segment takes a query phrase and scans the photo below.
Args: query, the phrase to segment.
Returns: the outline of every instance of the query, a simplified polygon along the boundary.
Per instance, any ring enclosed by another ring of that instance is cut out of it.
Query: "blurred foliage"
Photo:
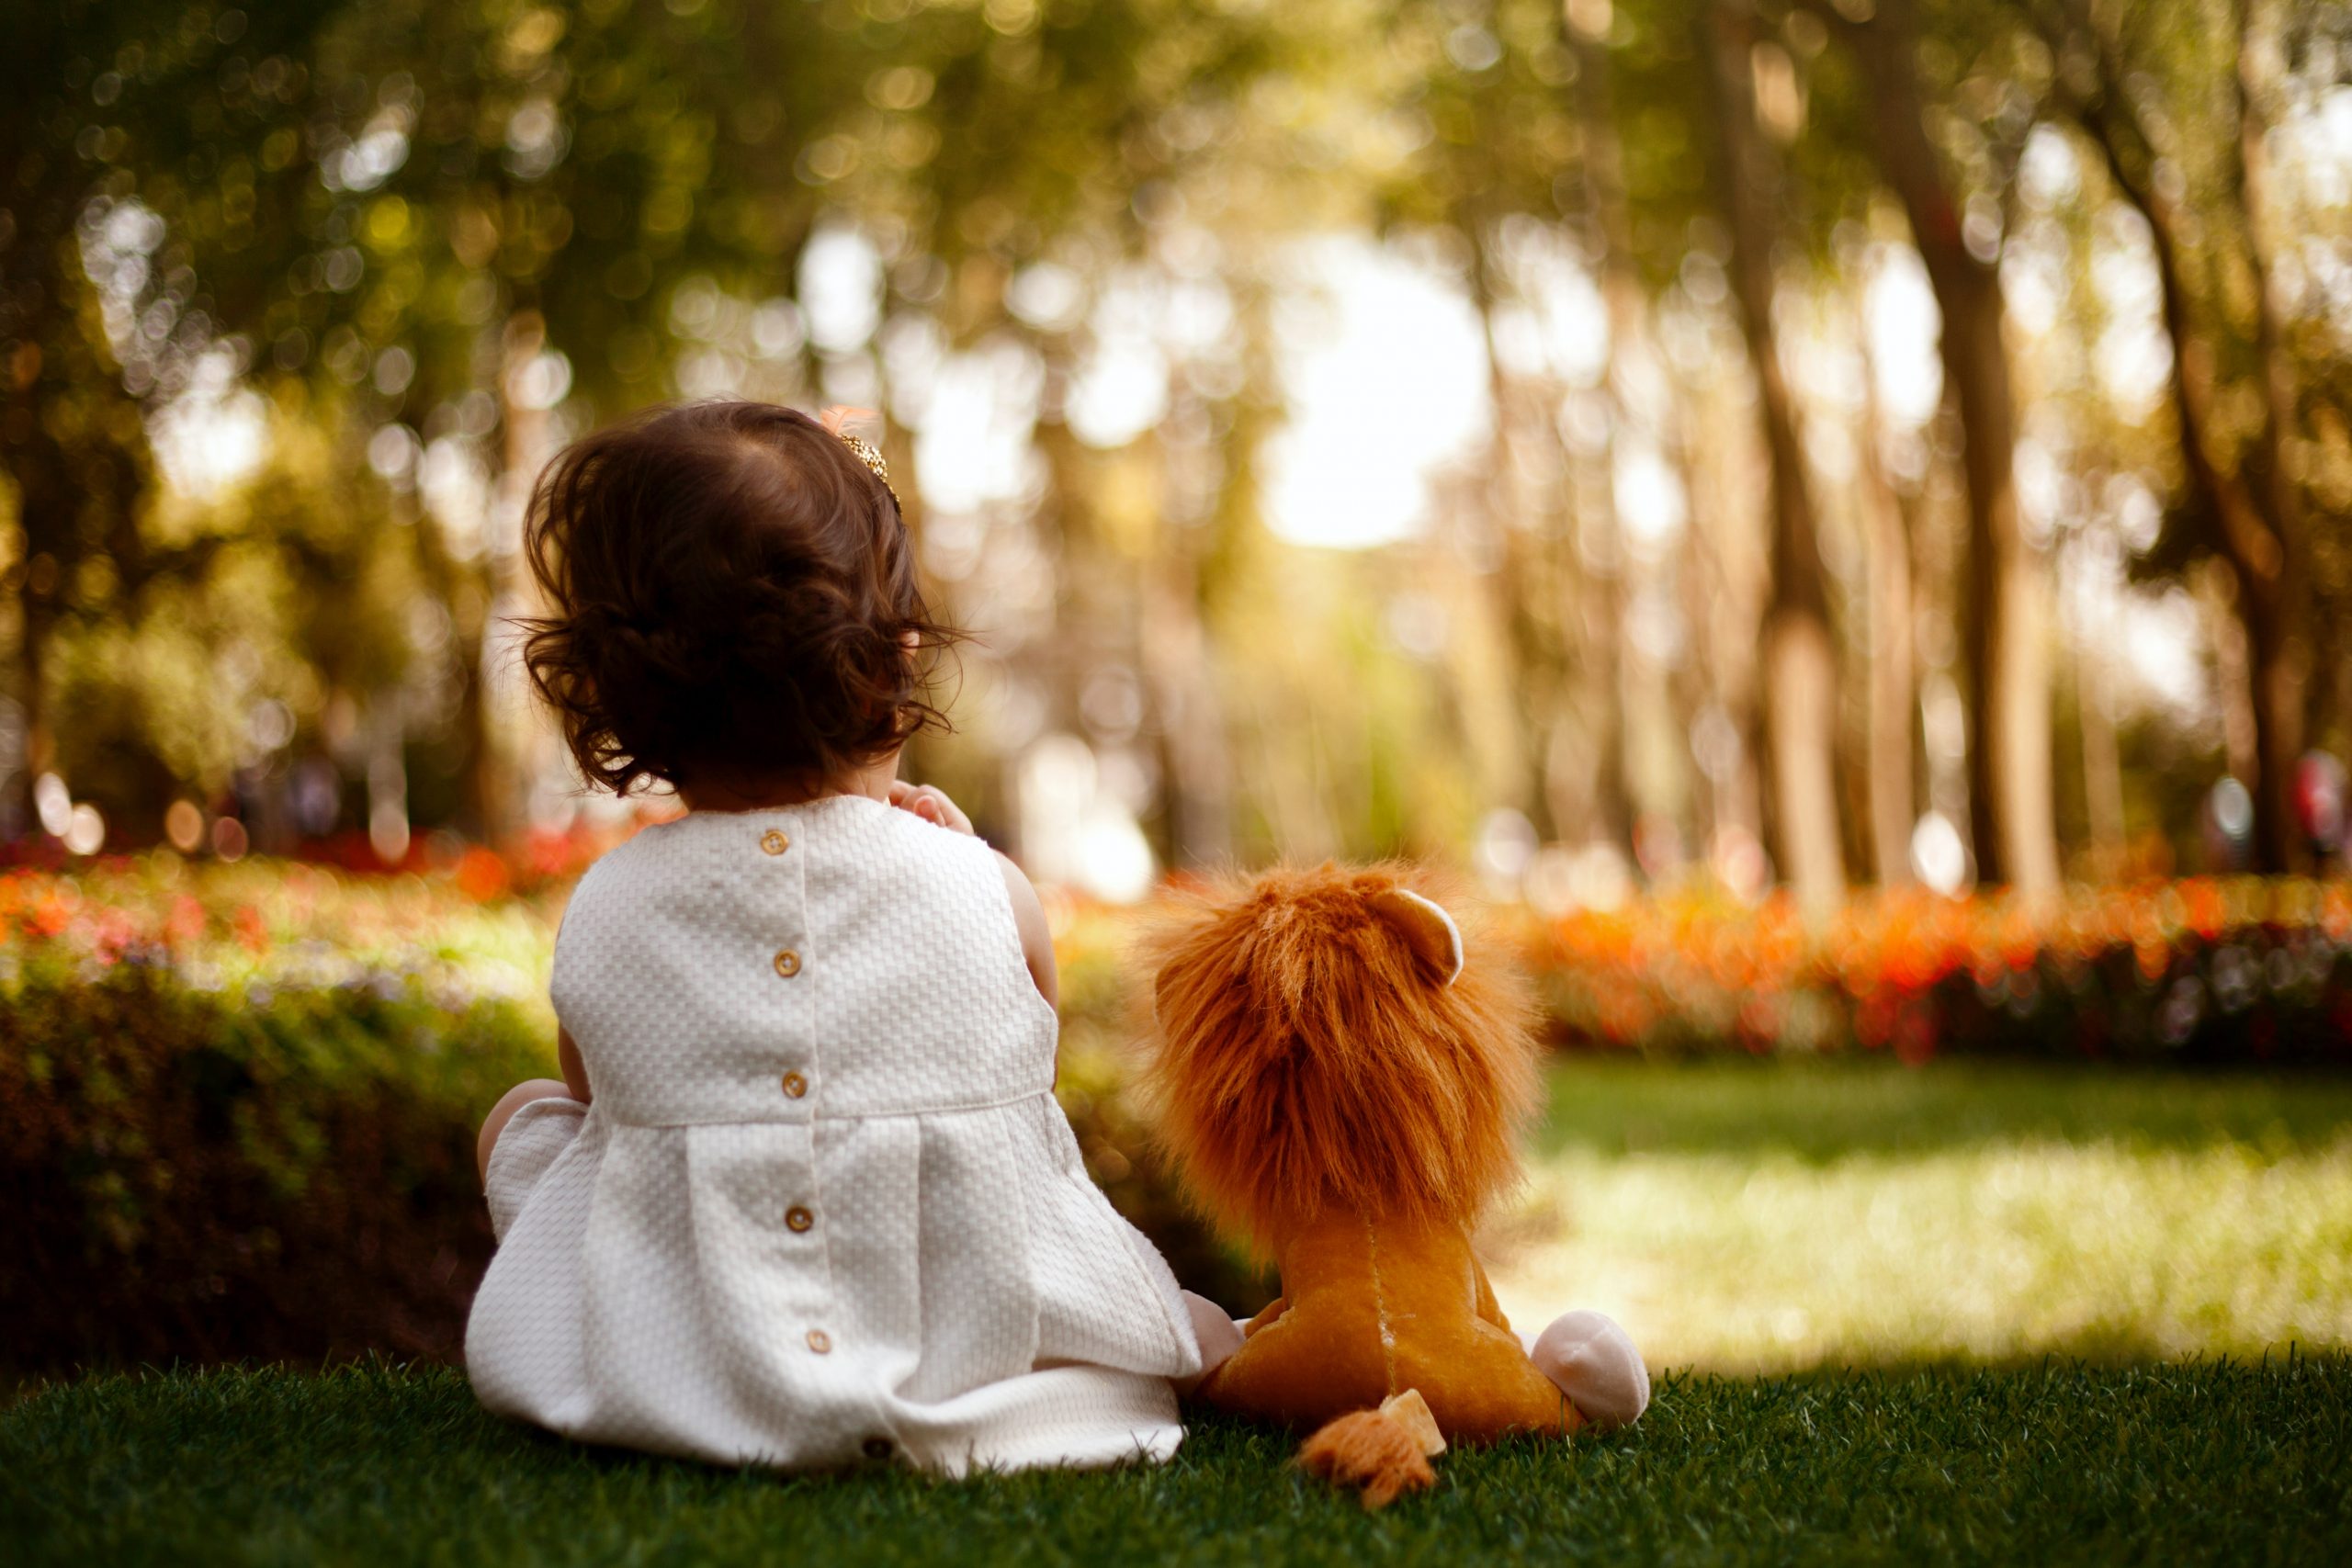
[[[444,1358],[456,1354],[467,1303],[492,1247],[474,1173],[470,1128],[484,1101],[544,1054],[526,1009],[493,999],[458,1008],[411,978],[229,997],[191,990],[159,972],[130,964],[87,982],[38,970],[14,986],[4,1002],[10,1044],[0,1059],[0,1165],[13,1196],[0,1227],[12,1263],[0,1281],[0,1316],[10,1327],[6,1361],[17,1369],[101,1361],[334,1357],[376,1347]]]
[[[1924,894],[1882,894],[1853,901],[1824,926],[1810,926],[1785,899],[1750,909],[1709,900],[1641,901],[1612,912],[1580,911],[1547,923],[1529,918],[1528,956],[1563,1043],[1670,1054],[1727,1050],[1782,1054],[1885,1052],[1915,1066],[1940,1055],[2201,1065],[2352,1065],[2352,893],[2339,884],[2245,878],[2078,888],[2053,908],[2014,898],[1945,899]]]
[[[370,1348],[450,1358],[491,1242],[473,1165],[473,1127],[487,1103],[549,1057],[541,972],[549,931],[537,913],[517,903],[486,909],[454,891],[375,882],[356,886],[312,868],[254,866],[195,875],[161,858],[78,880],[0,875],[0,1174],[12,1196],[0,1221],[0,1318],[10,1325],[6,1362],[17,1370],[100,1361],[345,1357]]]
[[[485,1110],[517,1079],[553,1073],[553,1026],[544,989],[562,889],[527,899],[504,891],[542,869],[527,863],[492,870],[475,852],[443,871],[395,878],[350,876],[303,864],[185,865],[167,852],[73,876],[0,872],[0,1178],[13,1196],[0,1218],[0,1319],[9,1337],[0,1368],[19,1372],[96,1361],[345,1357],[371,1348],[452,1359],[492,1242],[474,1168],[474,1133]],[[1193,1286],[1247,1308],[1265,1289],[1184,1210],[1122,1089],[1117,942],[1096,915],[1085,917],[1068,945],[1070,1024],[1059,1089],[1093,1174]]]
[[[0,1280],[0,1311],[21,1364],[186,1355],[319,1357],[374,1346],[450,1355],[490,1245],[471,1163],[474,1125],[505,1087],[552,1066],[544,984],[564,884],[473,852],[444,868],[390,878],[256,860],[224,868],[159,853],[74,874],[0,873],[0,1168],[14,1193],[0,1240],[23,1264]],[[1785,1060],[1959,1057],[2167,1066],[2342,1065],[2352,1027],[2352,897],[2334,885],[2251,882],[2157,884],[2078,897],[2040,920],[2014,904],[1886,897],[1813,934],[1785,908],[1637,903],[1611,914],[1505,922],[1542,984],[1557,1039],[1611,1058],[1769,1054]],[[1139,1017],[1130,913],[1056,896],[1049,906],[1065,981],[1059,1092],[1093,1177],[1164,1251],[1184,1282],[1242,1312],[1270,1288],[1193,1217],[1127,1088]],[[1632,1151],[1681,1136],[1715,1145],[1770,1135],[1771,1089],[1758,1077],[1755,1112],[1647,1101],[1622,1084],[1596,1102],[1576,1101],[1544,1135],[1545,1148],[1601,1134]],[[1860,1100],[1818,1125],[1836,1146],[1907,1139],[1917,1113],[1873,1110],[1865,1076],[1849,1081]],[[2336,1116],[2332,1077],[2290,1120]],[[2119,1120],[2144,1132],[2187,1111]],[[2249,1081],[2237,1099],[2291,1093]]]
[[[2343,417],[2346,233],[2335,111],[2352,72],[2352,12],[2335,0],[2186,6],[2126,0],[1310,0],[1283,6],[1139,0],[309,0],[247,9],[199,0],[60,0],[29,11],[0,74],[0,618],[15,656],[0,700],[0,839],[35,835],[35,781],[53,773],[117,847],[154,842],[175,799],[268,849],[374,826],[381,860],[401,861],[409,823],[496,840],[572,811],[561,754],[522,709],[506,623],[531,607],[514,559],[516,518],[537,467],[568,435],[655,399],[727,394],[875,406],[944,599],[977,629],[964,733],[918,760],[1014,842],[1039,744],[1074,735],[1163,866],[1328,852],[1455,852],[1496,809],[1566,845],[1677,842],[1642,874],[1793,848],[1758,650],[1782,608],[1818,604],[1842,688],[1821,765],[1852,881],[1908,882],[1903,846],[1865,833],[1874,793],[1961,830],[1998,881],[1996,818],[2093,876],[2150,832],[2194,864],[2311,865],[2287,793],[2303,747],[2344,744],[2352,435]],[[1296,412],[1295,317],[1346,235],[1463,300],[1487,361],[1488,423],[1438,477],[1418,534],[1360,558],[1294,547],[1266,527],[1269,452]],[[1876,405],[1871,301],[1919,257],[1947,318],[1971,278],[2014,330],[1942,350],[2015,396],[2021,468],[1971,469],[1973,404],[1953,393],[1899,414]],[[2125,570],[2193,604],[2199,686],[2183,712],[2120,699],[2116,604]],[[2075,654],[2002,699],[1978,627],[2014,592],[2031,656],[2048,575]],[[981,492],[942,450],[940,406],[979,380],[1012,444]],[[2010,801],[1984,749],[2006,702],[2056,753],[2058,799]],[[1805,438],[1801,457],[1762,448],[1754,356],[1776,333]],[[2225,769],[2254,791],[2251,835],[2209,843],[2206,791]],[[1887,660],[1911,716],[1876,748],[1860,690]],[[1145,415],[1106,433],[1080,415],[1113,363]],[[1782,548],[1765,497],[1808,493],[1816,518]],[[1770,332],[1735,284],[1745,255],[1765,264]],[[2024,554],[1985,532],[2015,492]],[[1725,199],[1752,177],[1770,186],[1760,216]],[[1665,534],[1637,502],[1676,496]]]

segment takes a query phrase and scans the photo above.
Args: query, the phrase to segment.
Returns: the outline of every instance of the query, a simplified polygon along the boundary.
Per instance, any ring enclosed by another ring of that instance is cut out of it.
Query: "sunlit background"
[[[2038,1055],[2021,1080],[1686,1077],[1651,1146],[1621,1125],[1649,1081],[1569,1061],[1532,1190],[1493,1236],[1514,1309],[1609,1304],[1670,1357],[1746,1366],[2072,1349],[2161,1354],[2352,1338],[2352,1178],[2341,1092],[2118,1090],[2113,1073],[2344,1061],[2352,1005],[2341,763],[2351,738],[2352,7],[2326,1],[2016,0],[403,0],[252,7],[130,0],[41,6],[0,63],[0,859],[1,987],[41,1052],[103,1035],[125,965],[165,972],[228,1020],[364,989],[467,1060],[432,1090],[454,1127],[499,1067],[542,1052],[538,965],[569,876],[670,801],[591,795],[525,692],[513,625],[537,608],[517,547],[530,482],[567,439],[655,400],[739,396],[870,410],[937,603],[974,637],[946,672],[956,728],[910,756],[1046,887],[1078,990],[1065,1089],[1097,1175],[1176,1248],[1192,1245],[1118,1091],[1119,917],[1175,873],[1284,858],[1418,854],[1467,869],[1542,981],[1557,1043],[1635,1054]],[[2248,1225],[2200,1233],[2193,1289],[2163,1271],[2165,1245],[2228,1181]],[[1925,1143],[1856,1121],[1843,1153],[1798,1147],[1823,1108],[1923,1092],[1885,1113]],[[1672,1134],[1726,1102],[1750,1112],[1713,1153]],[[61,1089],[28,1046],[8,1067],[20,1109]],[[450,1220],[444,1278],[469,1284],[481,1240]],[[1779,1294],[1714,1312],[1734,1272]],[[514,1032],[469,1033],[493,1001]]]
[[[40,83],[10,113],[20,182],[6,224],[11,671],[0,723],[1,835],[28,852],[309,851],[407,864],[437,830],[491,842],[606,822],[523,696],[510,619],[534,608],[515,556],[527,483],[565,439],[651,400],[746,395],[877,410],[931,579],[976,641],[962,665],[957,736],[918,759],[1048,878],[1126,901],[1169,868],[1276,854],[1470,853],[1496,888],[1556,908],[1706,877],[1743,898],[1791,881],[1817,903],[1849,882],[1933,886],[2334,862],[2345,699],[2343,504],[2352,446],[2334,393],[2352,324],[2352,91],[2338,84],[2340,6],[2255,7],[2243,149],[2222,23],[2193,8],[2107,6],[2063,38],[1991,0],[1892,15],[1784,4],[1070,6],[607,4],[317,7],[292,18],[167,6],[67,10],[44,27]],[[1916,148],[1878,132],[1890,112],[1921,127]]]

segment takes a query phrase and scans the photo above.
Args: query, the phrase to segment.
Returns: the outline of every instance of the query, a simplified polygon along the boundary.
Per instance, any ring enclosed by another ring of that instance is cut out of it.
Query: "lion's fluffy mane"
[[[1527,987],[1492,943],[1467,940],[1463,971],[1447,986],[1369,897],[1405,886],[1459,913],[1455,890],[1419,868],[1388,863],[1367,867],[1282,868],[1182,893],[1145,944],[1157,973],[1155,1043],[1143,1078],[1160,1136],[1209,1218],[1267,1253],[1327,1203],[1374,1214],[1470,1221],[1491,1196],[1518,1178],[1515,1136],[1534,1099],[1533,1005]]]

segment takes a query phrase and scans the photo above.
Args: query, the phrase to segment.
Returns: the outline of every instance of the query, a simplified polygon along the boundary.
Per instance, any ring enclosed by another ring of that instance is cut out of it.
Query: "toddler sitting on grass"
[[[951,636],[925,610],[899,507],[873,449],[785,407],[737,401],[671,408],[584,438],[553,463],[534,497],[526,546],[549,612],[533,626],[526,661],[588,780],[618,792],[666,780],[689,809],[605,855],[573,893],[557,944],[552,987],[564,1080],[520,1084],[493,1108],[481,1133],[485,1184],[499,1246],[468,1325],[467,1370],[484,1406],[581,1439],[718,1461],[801,1469],[897,1459],[940,1472],[1167,1458],[1182,1438],[1170,1382],[1201,1371],[1193,1314],[1230,1337],[1229,1319],[1180,1291],[1162,1259],[1091,1185],[1054,1095],[1057,971],[1041,903],[1020,870],[984,845],[944,795],[896,780],[902,742],[939,716],[923,677],[928,656]]]

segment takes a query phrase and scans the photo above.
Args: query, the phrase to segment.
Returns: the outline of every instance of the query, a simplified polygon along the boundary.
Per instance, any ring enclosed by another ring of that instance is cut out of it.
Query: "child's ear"
[[[1416,953],[1438,974],[1442,984],[1450,985],[1459,976],[1464,961],[1463,940],[1458,926],[1445,909],[1430,899],[1403,887],[1393,887],[1370,895],[1366,902],[1375,913],[1394,926]]]

